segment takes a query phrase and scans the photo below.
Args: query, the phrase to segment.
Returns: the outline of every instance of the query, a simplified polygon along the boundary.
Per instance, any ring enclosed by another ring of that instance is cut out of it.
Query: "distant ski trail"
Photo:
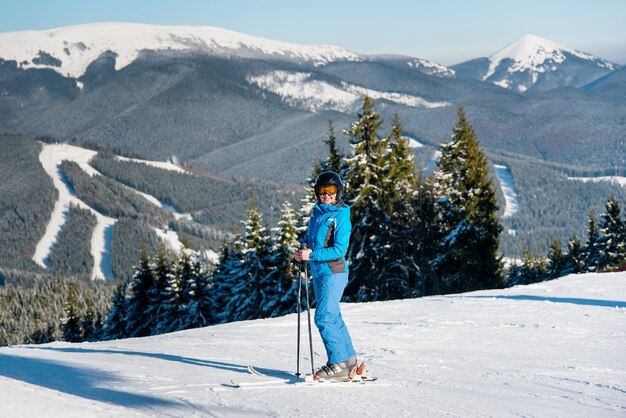
[[[75,161],[84,169],[88,162],[97,152],[65,144],[44,144],[39,159],[45,171],[52,178],[53,183],[59,194],[59,198],[55,204],[51,217],[44,234],[37,244],[33,260],[43,267],[47,267],[46,261],[66,221],[71,203],[81,208],[88,210],[96,216],[97,223],[92,234],[91,245],[91,251],[94,261],[94,267],[91,275],[92,279],[113,277],[110,262],[110,253],[112,229],[117,220],[101,214],[76,197],[63,175],[60,166],[63,160]]]

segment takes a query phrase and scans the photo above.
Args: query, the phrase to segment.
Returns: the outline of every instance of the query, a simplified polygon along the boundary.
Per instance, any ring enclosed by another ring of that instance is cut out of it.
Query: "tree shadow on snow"
[[[147,352],[106,349],[94,349],[78,347],[32,347],[32,349],[57,351],[71,353],[92,353],[114,354],[146,357],[182,363],[191,365],[209,367],[233,372],[248,373],[248,365],[243,365],[205,359],[201,359],[168,354]]]
[[[504,295],[488,296],[463,296],[463,298],[497,299],[523,300],[559,303],[566,303],[580,305],[592,306],[609,307],[613,308],[617,307],[622,308],[626,308],[626,302],[622,301],[617,301],[593,299],[575,298],[546,297],[542,296],[524,295]]]
[[[78,347],[32,347],[32,349],[57,351],[71,353],[93,353],[116,354],[154,358],[197,366],[207,367],[244,374],[249,376],[254,374],[249,370],[249,366],[240,364],[224,362],[206,359],[201,359],[168,354],[145,352],[107,349],[94,349]],[[254,370],[262,375],[286,380],[290,382],[296,383],[298,379],[293,372],[283,370],[254,367]]]
[[[133,408],[149,408],[155,406],[177,406],[178,403],[154,397],[105,387],[121,383],[122,379],[114,375],[101,370],[92,369],[46,359],[31,358],[2,353],[0,357],[0,376],[22,381],[34,385],[44,387],[68,394],[97,401]]]

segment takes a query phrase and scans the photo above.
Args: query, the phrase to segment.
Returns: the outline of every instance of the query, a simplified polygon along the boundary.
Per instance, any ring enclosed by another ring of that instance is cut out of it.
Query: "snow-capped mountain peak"
[[[563,86],[579,87],[607,74],[620,67],[608,61],[535,35],[525,35],[496,52],[487,58],[474,60],[454,66],[455,70],[463,75],[478,78],[498,85],[502,87],[523,92],[529,89],[542,90],[547,90]]]
[[[77,78],[83,75],[88,66],[102,54],[111,50],[116,56],[116,70],[121,69],[133,62],[142,50],[165,51],[197,50],[211,55],[274,56],[302,61],[310,61],[320,65],[337,60],[361,60],[360,56],[342,48],[334,46],[299,45],[256,37],[216,27],[172,26],[165,26],[129,23],[95,23],[57,28],[52,30],[0,33],[0,59],[16,61],[21,68],[50,68],[66,76]]]

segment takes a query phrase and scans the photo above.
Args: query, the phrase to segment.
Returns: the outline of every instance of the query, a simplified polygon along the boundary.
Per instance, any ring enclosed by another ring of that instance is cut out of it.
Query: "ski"
[[[260,388],[278,386],[293,383],[297,383],[296,381],[284,379],[274,380],[252,381],[242,381],[230,380],[230,386],[237,388]]]

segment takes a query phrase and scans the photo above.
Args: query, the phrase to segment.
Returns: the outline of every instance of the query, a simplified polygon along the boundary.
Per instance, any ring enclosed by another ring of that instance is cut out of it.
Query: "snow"
[[[177,165],[170,162],[158,161],[145,160],[125,157],[119,156],[114,157],[120,161],[135,162],[147,165],[158,168],[177,172],[186,174],[190,173]]]
[[[429,75],[431,75],[446,78],[451,78],[455,76],[456,72],[452,69],[436,63],[422,59],[414,59],[406,63],[411,68],[417,69]]]
[[[538,81],[540,74],[557,71],[561,64],[565,62],[568,56],[588,61],[597,67],[607,69],[611,71],[617,69],[616,65],[605,60],[534,35],[526,35],[513,42],[489,57],[490,62],[488,70],[482,80],[488,80],[501,87],[508,89],[515,89],[522,94]],[[525,73],[524,80],[530,75],[530,81],[524,84],[508,77],[519,73]],[[497,77],[492,77],[497,73],[501,74]],[[507,73],[500,71],[503,67]]]
[[[486,74],[483,79],[485,80],[495,73],[496,69],[503,60],[510,60],[515,61],[513,65],[508,71],[511,73],[521,71],[530,71],[535,78],[537,73],[554,70],[555,66],[542,66],[547,61],[550,63],[562,63],[566,58],[564,54],[565,53],[587,60],[594,61],[600,66],[614,71],[615,66],[609,62],[595,57],[589,54],[569,48],[552,41],[533,35],[526,35],[521,38],[513,42],[494,54],[490,56],[490,65]]]
[[[154,228],[155,231],[164,244],[177,255],[182,251],[183,245],[179,239],[177,233],[171,230],[166,230],[158,228]]]
[[[314,46],[300,45],[265,39],[215,27],[201,26],[164,26],[118,22],[116,23],[96,23],[63,27],[50,30],[0,33],[0,58],[7,60],[15,60],[21,68],[50,68],[65,76],[78,78],[84,74],[88,66],[105,52],[110,51],[116,54],[115,70],[120,70],[132,63],[143,50],[162,51],[187,51],[192,50],[211,55],[234,54],[247,55],[266,55],[310,61],[317,65],[321,65],[337,60],[361,60],[358,55],[337,46]],[[50,56],[56,65],[39,61],[41,51]]]
[[[248,77],[248,82],[280,96],[284,102],[294,107],[299,106],[313,112],[324,110],[334,110],[344,113],[352,113],[361,105],[363,95],[367,95],[374,99],[382,99],[412,107],[435,108],[449,106],[449,102],[431,102],[421,97],[391,92],[383,92],[365,88],[343,82],[340,87],[321,81],[312,79],[312,73],[274,71],[263,75]]]
[[[94,259],[94,268],[92,272],[92,279],[101,278],[113,278],[113,273],[111,268],[110,249],[112,240],[113,226],[118,220],[103,215],[78,198],[74,193],[62,174],[60,166],[63,160],[74,161],[90,176],[102,175],[91,166],[90,161],[98,152],[87,149],[66,144],[44,144],[39,158],[46,173],[53,179],[53,183],[59,194],[59,198],[55,204],[50,220],[43,236],[37,244],[33,260],[43,267],[46,267],[46,261],[66,221],[69,211],[70,203],[88,210],[96,216],[97,222],[90,242],[92,255]],[[189,214],[179,213],[174,207],[162,203],[155,197],[125,185],[125,188],[138,194],[152,204],[172,213],[176,220],[184,219],[191,220],[193,216]],[[157,233],[168,247],[178,254],[182,245],[174,231],[157,229]],[[173,163],[116,157],[121,160],[141,163],[162,169],[184,173],[189,173]]]
[[[487,416],[616,417],[626,414],[626,272],[568,276],[554,281],[506,289],[376,303],[343,304],[342,310],[361,360],[367,360],[370,371],[380,379],[373,385],[323,384],[312,386],[285,384],[260,384],[237,389],[230,382],[265,382],[291,378],[296,368],[296,314],[265,320],[245,321],[151,337],[92,343],[57,343],[0,348],[0,388],[3,416],[71,416],[92,417],[131,416],[178,417],[231,416],[442,416]],[[314,329],[314,365],[319,368],[326,360],[322,344]],[[306,372],[310,366],[304,314],[301,370]],[[248,363],[269,376],[257,376],[247,372]]]
[[[403,136],[403,138],[407,140],[409,148],[414,149],[424,147],[424,145],[415,139],[411,137]]]
[[[110,249],[112,234],[112,227],[117,220],[101,214],[76,197],[71,188],[62,175],[60,166],[63,160],[75,161],[84,170],[91,175],[97,175],[97,171],[90,167],[88,163],[97,153],[90,150],[66,144],[44,144],[39,159],[45,171],[52,178],[53,183],[59,194],[59,198],[56,202],[44,235],[37,244],[33,260],[45,268],[45,262],[51,251],[65,222],[71,204],[90,211],[95,215],[97,222],[91,238],[91,251],[94,261],[94,268],[92,272],[92,279],[112,277],[110,262]]]
[[[514,186],[513,178],[509,168],[503,165],[495,165],[496,171],[505,200],[505,209],[502,218],[509,218],[519,211],[519,201]]]
[[[433,154],[430,161],[427,164],[424,169],[424,174],[427,175],[433,171],[436,167],[436,165],[440,158],[441,158],[442,154],[440,150],[436,150]]]
[[[601,176],[597,177],[568,177],[569,180],[572,180],[586,182],[608,182],[614,185],[618,185],[622,187],[626,187],[626,177],[620,176]]]

